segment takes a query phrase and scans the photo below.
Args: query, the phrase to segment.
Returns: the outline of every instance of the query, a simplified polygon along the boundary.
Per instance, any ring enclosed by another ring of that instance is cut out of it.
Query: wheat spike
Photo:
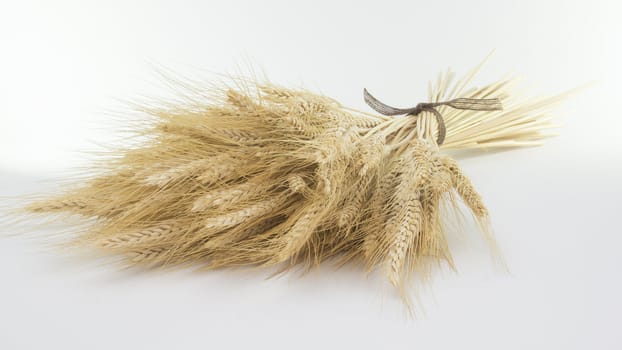
[[[225,207],[234,205],[239,201],[250,195],[258,185],[253,182],[247,182],[233,186],[232,188],[218,189],[211,191],[200,197],[195,201],[191,210],[195,212],[200,212],[215,207]]]
[[[478,194],[469,178],[464,174],[455,161],[447,157],[444,160],[445,166],[451,171],[452,181],[458,193],[466,205],[467,205],[476,217],[480,218],[484,218],[488,216],[488,211],[483,202],[480,195]]]
[[[173,232],[173,226],[166,224],[156,226],[127,233],[121,235],[105,238],[98,240],[97,245],[107,248],[123,248],[134,245],[143,244],[163,237]]]
[[[360,153],[357,159],[357,168],[360,169],[357,174],[361,177],[365,177],[368,173],[376,171],[377,172],[378,168],[382,162],[385,154],[386,136],[382,134],[376,134],[371,137],[368,142],[360,143]]]
[[[199,172],[206,167],[212,165],[210,160],[199,159],[186,164],[183,164],[160,173],[153,174],[146,178],[145,182],[150,185],[160,186],[164,186],[172,181],[181,179],[190,176]]]
[[[227,129],[221,129],[216,132],[221,134],[233,141],[240,143],[253,143],[258,141],[258,138],[254,136],[251,132],[241,130]]]
[[[389,172],[383,175],[379,184],[375,189],[370,200],[370,215],[372,219],[367,221],[365,227],[366,233],[362,247],[364,256],[372,266],[375,264],[377,248],[379,243],[379,236],[384,233],[386,222],[386,214],[383,210],[388,199],[392,197],[394,193],[397,180],[399,173],[398,167],[394,165],[390,165],[391,167]]]
[[[416,239],[422,228],[422,207],[420,201],[411,197],[405,205],[405,209],[402,217],[395,218],[397,231],[395,235],[389,251],[389,279],[393,285],[398,286],[401,280],[401,275],[404,264],[407,257],[407,252],[412,249]]]
[[[355,220],[363,206],[363,204],[367,196],[367,191],[363,188],[357,188],[353,194],[353,196],[348,198],[345,206],[340,212],[338,219],[337,224],[340,228],[344,228],[350,225],[355,222]]]
[[[295,98],[299,93],[295,92],[295,91],[271,85],[259,85],[260,91],[264,94],[264,98],[270,101],[280,103],[287,103],[291,99]]]
[[[431,185],[435,190],[436,193],[445,193],[451,190],[453,186],[453,182],[452,175],[451,171],[445,166],[443,161],[439,158],[434,161],[433,172],[432,178],[430,180]]]
[[[317,217],[321,210],[322,205],[319,201],[312,204],[303,211],[301,215],[284,237],[285,242],[285,246],[281,251],[279,255],[279,261],[283,261],[297,254],[309,240],[311,236],[316,230],[318,218]]]
[[[287,176],[287,182],[290,189],[293,193],[303,193],[307,191],[308,190],[308,186],[307,184],[301,175],[297,174],[291,174]]]
[[[384,260],[396,236],[401,234],[402,225],[408,222],[410,206],[412,201],[417,199],[419,194],[416,186],[417,182],[418,165],[414,154],[414,150],[408,150],[399,157],[395,168],[396,174],[396,185],[393,193],[388,199],[386,207],[388,215],[388,219],[385,232],[379,239],[381,243],[379,250],[376,254]]]
[[[207,220],[205,226],[207,229],[221,230],[233,227],[249,219],[264,215],[270,212],[278,206],[282,202],[282,198],[272,198],[232,212],[216,217]]]
[[[153,261],[161,257],[166,251],[166,249],[159,247],[155,247],[151,248],[147,248],[133,252],[131,260],[134,263],[143,263]]]
[[[217,182],[232,175],[236,173],[236,166],[235,161],[226,155],[222,155],[215,157],[209,168],[204,170],[197,178],[198,181],[204,184],[212,184]]]
[[[434,158],[431,151],[429,147],[426,143],[418,140],[412,143],[412,150],[413,158],[415,161],[416,175],[416,179],[417,183],[422,185],[427,184],[431,181],[434,171],[433,162],[434,164]]]
[[[381,164],[383,160],[385,143],[385,135],[380,134],[371,136],[367,142],[363,142],[355,136],[350,139],[351,142],[357,142],[359,146],[356,156],[355,154],[357,174],[359,178],[351,189],[350,194],[345,200],[344,208],[340,212],[337,222],[339,227],[344,228],[351,225],[359,215],[368,196],[370,191],[371,184],[378,172]]]
[[[345,198],[344,207],[340,210],[337,225],[341,228],[345,228],[352,225],[357,222],[357,218],[361,215],[365,204],[368,199],[371,186],[374,176],[367,172],[359,178],[360,179],[350,191],[349,195]]]
[[[382,120],[378,120],[377,118],[370,118],[362,115],[360,116],[354,115],[349,113],[345,113],[341,112],[336,114],[332,116],[335,120],[343,122],[347,122],[347,123],[357,127],[366,129],[370,129],[377,126],[382,123]]]
[[[250,97],[246,95],[232,89],[228,89],[226,93],[227,100],[231,105],[240,109],[249,111],[253,111],[257,105],[254,102]]]
[[[87,207],[87,203],[85,201],[72,199],[59,199],[57,200],[49,200],[38,202],[33,203],[28,206],[28,210],[39,213],[52,212],[56,212],[69,211],[83,209]]]

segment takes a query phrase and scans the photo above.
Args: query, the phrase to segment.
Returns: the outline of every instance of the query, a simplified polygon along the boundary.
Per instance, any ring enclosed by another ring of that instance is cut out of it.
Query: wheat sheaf
[[[426,273],[439,261],[453,265],[440,208],[462,201],[477,221],[487,226],[488,212],[482,199],[456,161],[443,152],[452,149],[495,149],[538,145],[553,125],[550,120],[551,107],[563,97],[534,100],[512,96],[513,80],[503,80],[478,88],[467,88],[480,67],[453,84],[453,73],[444,73],[430,89],[429,103],[459,98],[499,100],[504,109],[470,110],[441,105],[435,110],[442,116],[444,131],[433,112],[425,110],[415,115],[391,116],[362,112],[343,106],[333,99],[306,91],[238,79],[236,87],[211,88],[197,93],[188,102],[160,108],[143,108],[149,122],[135,133],[150,136],[139,145],[123,150],[107,161],[102,173],[61,195],[33,202],[27,209],[34,213],[69,213],[91,219],[89,229],[76,237],[79,243],[118,254],[131,264],[166,266],[194,263],[209,268],[249,265],[314,266],[330,258],[341,262],[362,261],[369,270],[380,267],[392,284],[403,289],[414,271]],[[440,131],[446,132],[442,144],[438,144]]]

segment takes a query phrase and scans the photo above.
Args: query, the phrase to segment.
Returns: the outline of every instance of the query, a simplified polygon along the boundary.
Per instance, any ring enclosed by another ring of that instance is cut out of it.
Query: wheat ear
[[[288,184],[289,189],[294,193],[304,193],[309,189],[307,184],[303,177],[301,175],[297,174],[291,174],[287,176],[286,180]]]
[[[77,209],[83,209],[87,207],[86,202],[81,200],[67,199],[61,199],[57,200],[51,200],[33,203],[26,208],[30,211],[37,213],[52,212],[69,211]]]
[[[488,216],[488,211],[483,202],[481,197],[474,187],[470,180],[462,171],[454,160],[446,156],[443,160],[446,167],[450,170],[452,177],[452,181],[456,190],[464,202],[470,209],[477,218],[484,218]]]
[[[167,252],[167,250],[161,247],[154,247],[150,248],[146,248],[141,250],[134,251],[132,254],[131,261],[134,263],[144,263],[148,262],[153,261],[159,258]]]
[[[97,245],[102,247],[111,248],[124,248],[128,246],[139,245],[147,242],[151,242],[155,240],[163,237],[173,232],[173,226],[167,224],[164,224],[123,234],[122,235],[105,238],[98,240]]]
[[[205,224],[206,228],[214,230],[221,230],[233,227],[243,222],[248,219],[257,217],[268,214],[282,203],[283,198],[279,196],[268,199],[238,210],[216,217],[208,219]]]
[[[145,182],[150,185],[160,186],[164,186],[170,182],[184,178],[190,176],[199,172],[205,167],[210,165],[210,160],[200,159],[175,167],[160,173],[156,173],[147,177]]]
[[[312,235],[315,231],[317,227],[318,214],[321,212],[322,205],[319,201],[309,205],[308,207],[304,209],[300,216],[292,226],[288,232],[284,235],[285,245],[281,251],[278,258],[279,261],[284,261],[297,254],[309,240]]]
[[[394,286],[400,285],[401,279],[401,273],[407,257],[407,252],[413,247],[414,243],[422,228],[422,206],[420,201],[413,196],[405,203],[405,207],[403,213],[400,217],[395,218],[396,229],[396,233],[392,243],[388,254],[389,266],[388,273],[389,279]]]
[[[234,160],[226,155],[218,155],[214,160],[212,166],[202,172],[197,178],[198,181],[204,184],[213,184],[234,174],[236,170],[236,165]]]
[[[358,187],[354,189],[353,196],[348,198],[344,208],[340,211],[339,216],[337,222],[338,227],[343,228],[353,224],[355,222],[355,218],[359,215],[362,208],[365,200],[368,194],[364,185],[360,188]]]
[[[231,188],[220,189],[214,190],[198,198],[193,204],[192,211],[199,212],[215,207],[226,207],[234,205],[242,199],[249,196],[257,186],[257,184],[253,182],[246,182],[241,184],[236,185]]]
[[[374,265],[376,261],[380,235],[384,233],[387,219],[384,209],[387,199],[392,197],[395,192],[395,188],[399,173],[398,167],[394,165],[392,161],[388,161],[387,167],[390,167],[390,170],[382,176],[379,184],[373,191],[369,204],[370,217],[363,228],[365,234],[362,245],[363,255],[368,261],[369,268]]]

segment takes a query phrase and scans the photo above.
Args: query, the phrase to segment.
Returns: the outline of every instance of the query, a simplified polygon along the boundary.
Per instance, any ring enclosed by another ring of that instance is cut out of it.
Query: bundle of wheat
[[[94,218],[88,231],[79,235],[78,242],[119,253],[127,262],[162,266],[195,263],[211,268],[242,265],[301,265],[310,267],[332,257],[344,262],[354,259],[365,261],[369,269],[379,266],[385,269],[389,281],[401,289],[413,271],[428,273],[432,265],[443,261],[453,265],[440,214],[441,207],[461,199],[484,228],[487,224],[488,212],[476,190],[454,160],[440,152],[444,149],[495,148],[537,145],[552,125],[547,115],[549,107],[561,97],[531,101],[509,95],[510,81],[504,80],[479,88],[465,90],[478,68],[458,82],[451,85],[452,74],[443,74],[430,92],[430,102],[408,110],[392,109],[367,94],[368,103],[382,114],[369,114],[344,107],[335,100],[305,91],[246,81],[241,88],[210,89],[208,99],[169,108],[144,108],[152,118],[151,126],[136,132],[150,136],[142,145],[123,151],[107,163],[107,171],[58,197],[35,202],[27,208],[34,213],[64,212]]]

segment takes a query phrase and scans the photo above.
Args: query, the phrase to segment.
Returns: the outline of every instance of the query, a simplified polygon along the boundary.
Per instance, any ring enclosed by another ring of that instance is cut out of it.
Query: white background
[[[307,276],[288,275],[269,280],[265,271],[170,272],[132,273],[86,263],[43,248],[36,234],[0,240],[0,349],[249,348],[292,349],[363,348],[437,349],[622,349],[622,314],[620,198],[622,194],[622,117],[620,110],[622,11],[616,1],[525,1],[507,2],[474,0],[468,1],[306,1],[133,1],[3,1],[0,5],[0,196],[12,196],[50,188],[39,180],[50,180],[88,162],[83,152],[95,150],[118,136],[109,130],[110,110],[119,110],[119,100],[164,94],[153,68],[164,67],[187,76],[210,75],[205,72],[237,73],[252,63],[279,84],[304,87],[329,95],[350,106],[365,109],[360,92],[365,86],[395,105],[406,106],[424,99],[428,81],[447,66],[462,74],[496,48],[495,55],[477,81],[484,84],[509,73],[520,75],[533,94],[553,94],[594,80],[598,83],[559,108],[560,136],[541,147],[460,160],[490,208],[498,240],[512,273],[494,273],[486,254],[472,232],[454,243],[459,274],[439,271],[430,287],[419,294],[426,313],[408,320],[398,296],[375,275],[366,278],[356,265],[335,271],[329,265]]]

